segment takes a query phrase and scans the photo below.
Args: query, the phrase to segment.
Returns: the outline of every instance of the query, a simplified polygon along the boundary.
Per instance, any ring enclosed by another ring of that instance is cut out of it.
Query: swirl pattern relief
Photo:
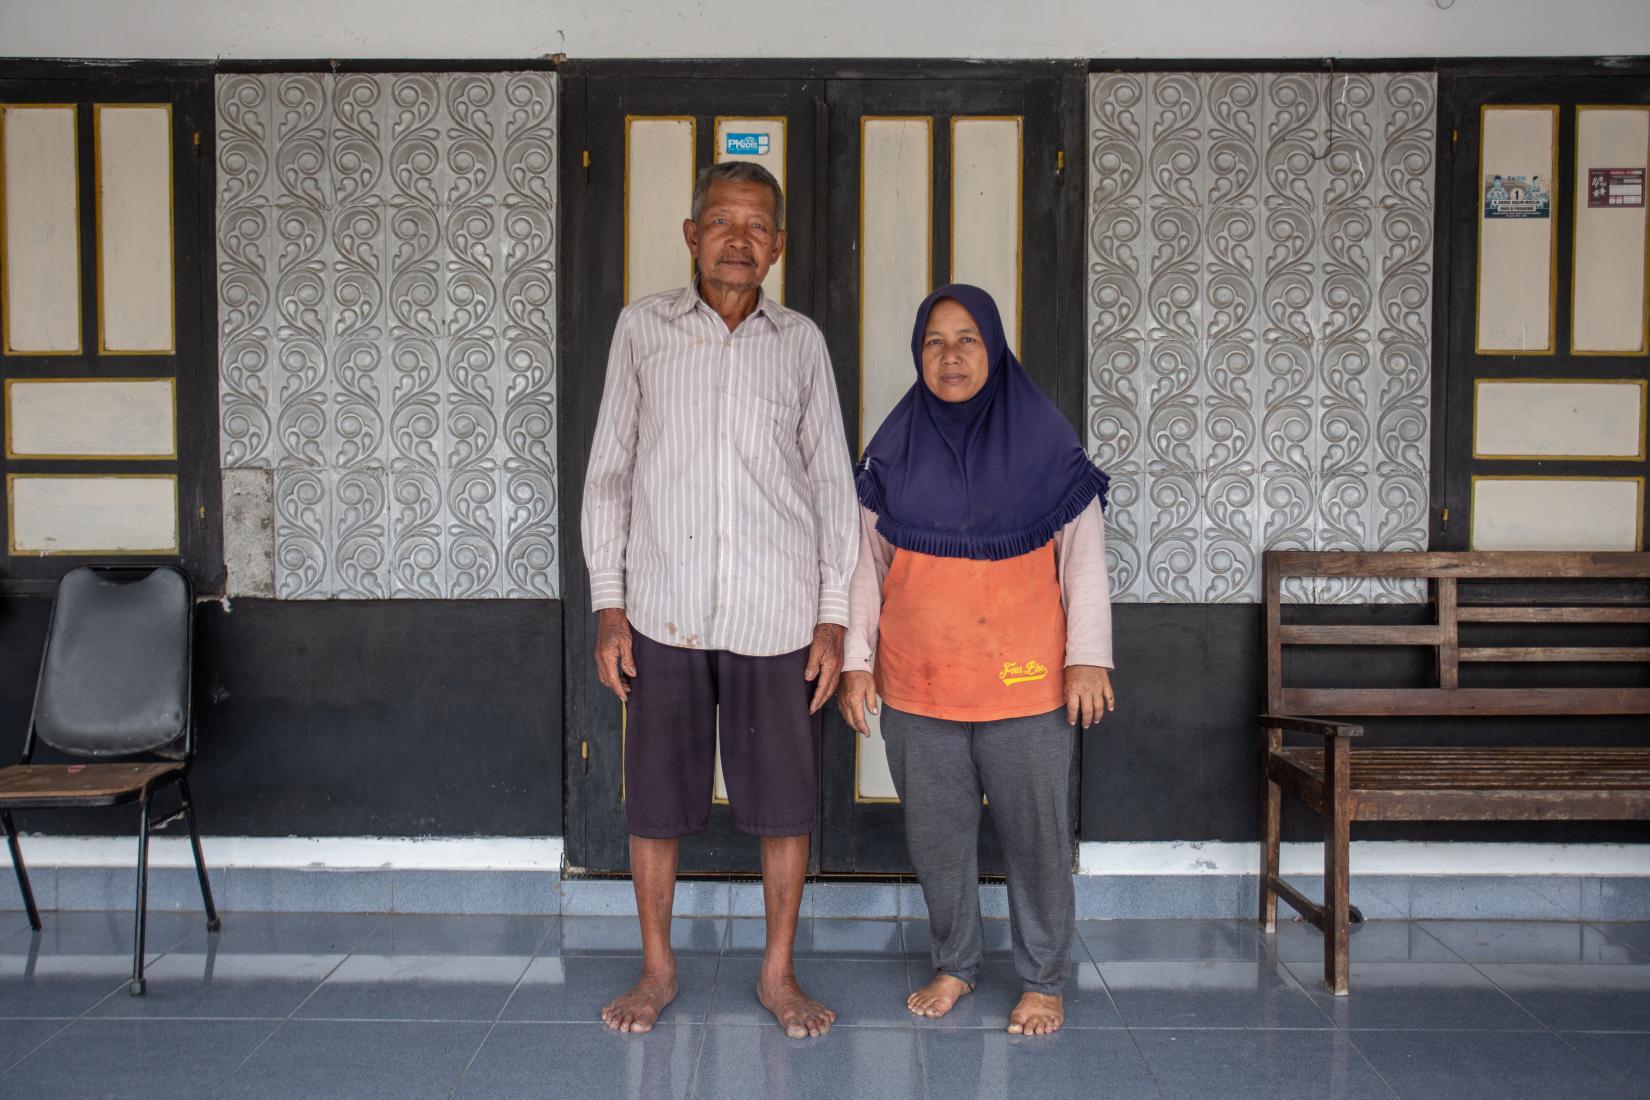
[[[1429,74],[1136,73],[1091,75],[1089,93],[1088,381],[1087,438],[1092,457],[1113,475],[1107,550],[1115,599],[1126,602],[1258,602],[1264,549],[1423,549],[1427,546],[1436,80]],[[1399,581],[1319,581],[1286,591],[1286,599],[1320,602],[1418,600],[1426,593]]]
[[[556,79],[549,73],[232,75],[217,80],[221,465],[273,471],[275,589],[279,598],[554,598],[558,595],[555,370]]]

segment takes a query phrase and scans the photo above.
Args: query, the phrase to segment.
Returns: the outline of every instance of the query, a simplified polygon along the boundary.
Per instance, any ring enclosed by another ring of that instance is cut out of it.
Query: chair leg
[[[1270,778],[1268,768],[1271,753],[1281,746],[1281,732],[1268,729],[1262,763],[1263,789],[1263,820],[1261,860],[1259,884],[1259,921],[1264,933],[1272,933],[1276,931],[1277,895],[1272,885],[1279,873],[1281,818],[1281,786]]]
[[[144,976],[144,960],[146,941],[147,865],[150,825],[150,797],[146,793],[140,804],[140,810],[134,927],[134,948],[133,971],[128,990],[131,996],[142,996],[146,988]]]
[[[22,855],[17,832],[11,814],[7,812],[0,812],[0,821],[3,825],[14,869],[19,885],[30,925],[34,931],[39,931],[42,927],[27,871]]]
[[[1344,737],[1332,737],[1326,745],[1326,792],[1324,852],[1324,979],[1326,987],[1334,995],[1343,996],[1349,993],[1350,906],[1349,895],[1349,849],[1351,816],[1349,772],[1349,748]]]
[[[221,921],[216,910],[199,838],[192,798],[186,779],[180,779],[179,786],[195,864],[209,931],[215,932],[221,930]]]

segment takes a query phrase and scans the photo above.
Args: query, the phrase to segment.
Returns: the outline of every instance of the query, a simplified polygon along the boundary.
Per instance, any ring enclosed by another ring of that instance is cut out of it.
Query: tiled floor
[[[988,925],[990,954],[978,991],[943,1022],[915,1021],[902,1007],[907,991],[926,978],[928,930],[921,922],[812,919],[800,934],[798,970],[805,984],[839,1011],[838,1025],[823,1040],[788,1041],[754,1000],[760,921],[678,919],[682,994],[650,1036],[616,1036],[596,1021],[600,1006],[634,977],[639,939],[628,918],[227,914],[223,934],[209,939],[198,919],[168,912],[151,918],[148,996],[126,995],[128,918],[120,914],[48,913],[45,933],[30,935],[19,914],[0,913],[0,1097],[508,1097],[1035,1097],[1650,1097],[1650,924],[1391,921],[1362,925],[1353,938],[1353,996],[1338,999],[1321,992],[1319,936],[1298,923],[1267,939],[1244,921],[1084,921],[1071,951],[1067,1030],[1046,1038],[1014,1038],[1001,1031],[1016,992],[1004,923]]]

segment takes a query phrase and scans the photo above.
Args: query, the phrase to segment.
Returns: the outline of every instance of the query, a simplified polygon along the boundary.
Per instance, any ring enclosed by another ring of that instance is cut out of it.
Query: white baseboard
[[[563,838],[230,837],[203,837],[208,864],[214,868],[319,869],[421,869],[559,871],[563,868]],[[1505,875],[1650,876],[1650,845],[1409,842],[1354,841],[1351,853],[1352,871],[1359,875]],[[1155,876],[1170,875],[1250,875],[1258,873],[1259,853],[1256,843],[1204,841],[1083,842],[1080,852],[1080,873],[1087,875]],[[42,867],[129,866],[134,859],[134,837],[72,837],[24,835],[23,856],[30,865]],[[1321,874],[1321,844],[1285,843],[1280,856],[1285,875]],[[167,835],[151,840],[151,865],[158,867],[191,867],[187,838]],[[9,854],[0,846],[0,866],[9,867]]]
[[[1650,845],[1353,841],[1349,864],[1356,875],[1503,875],[1650,876]],[[1080,873],[1087,875],[1253,875],[1259,872],[1258,843],[1176,841],[1172,842],[1083,842],[1080,851]],[[1323,867],[1321,843],[1283,843],[1280,854],[1280,870],[1285,876],[1321,874]]]

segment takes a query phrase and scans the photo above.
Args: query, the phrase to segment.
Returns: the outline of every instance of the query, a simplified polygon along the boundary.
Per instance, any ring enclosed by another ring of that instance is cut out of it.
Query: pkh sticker
[[[1589,168],[1588,207],[1593,208],[1640,208],[1645,206],[1645,194],[1646,172],[1644,168]]]
[[[737,156],[760,156],[768,154],[770,150],[770,136],[765,133],[734,133],[730,132],[725,134],[725,154]]]
[[[1551,192],[1548,184],[1539,175],[1493,175],[1485,180],[1483,216],[1487,219],[1507,219],[1522,218],[1545,219],[1551,216]]]

